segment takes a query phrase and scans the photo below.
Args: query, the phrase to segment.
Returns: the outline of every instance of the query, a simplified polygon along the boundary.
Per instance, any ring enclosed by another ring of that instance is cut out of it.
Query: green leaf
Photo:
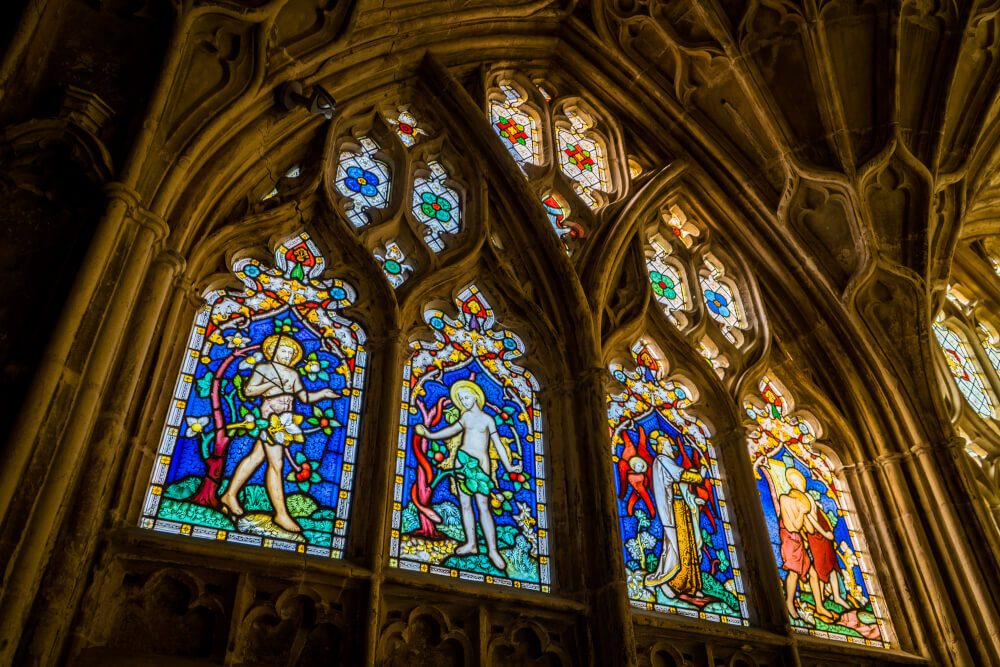
[[[209,371],[199,379],[196,381],[196,391],[199,397],[204,398],[208,398],[211,392],[211,388],[214,377],[213,373]]]
[[[505,498],[509,500],[513,497],[513,493],[511,491],[505,490],[501,493]]]
[[[296,479],[295,475],[296,475],[295,471],[290,471],[284,478],[288,481],[296,481]]]
[[[291,278],[301,281],[305,280],[304,279],[304,272],[301,263],[296,263],[291,273]]]
[[[306,457],[304,453],[300,451],[296,453],[294,458],[296,463],[300,464],[306,461]]]
[[[314,472],[310,475],[308,482],[313,483],[318,483],[323,480],[322,479],[320,475]]]

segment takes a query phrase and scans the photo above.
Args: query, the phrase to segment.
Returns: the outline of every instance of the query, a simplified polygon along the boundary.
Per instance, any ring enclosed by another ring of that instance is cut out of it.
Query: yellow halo
[[[458,399],[458,392],[462,389],[466,389],[474,394],[479,408],[483,408],[485,404],[485,396],[483,390],[476,384],[468,380],[458,380],[450,387],[450,394],[453,404],[464,412],[465,411]]]
[[[295,352],[289,365],[297,365],[304,355],[304,351],[300,343],[292,337],[282,334],[273,334],[264,340],[262,346],[264,355],[269,361],[273,361],[275,352],[279,345],[291,347]]]

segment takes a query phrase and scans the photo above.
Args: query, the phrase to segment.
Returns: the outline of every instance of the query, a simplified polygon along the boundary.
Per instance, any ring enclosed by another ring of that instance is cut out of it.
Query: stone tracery
[[[69,634],[64,609],[77,609],[85,594],[96,603],[80,622],[96,630],[117,589],[148,578],[150,549],[211,583],[149,588],[147,599],[181,600],[180,615],[233,615],[246,622],[219,622],[195,647],[204,660],[248,660],[280,654],[253,636],[256,618],[303,617],[295,632],[274,631],[324,655],[389,661],[411,655],[441,655],[460,663],[481,655],[579,662],[584,652],[607,664],[708,655],[724,660],[763,663],[860,659],[856,653],[786,635],[759,543],[746,548],[747,594],[759,602],[758,635],[711,634],[629,613],[618,545],[592,519],[613,514],[601,419],[604,352],[649,329],[710,399],[722,458],[740,442],[731,408],[756,367],[781,364],[783,377],[817,381],[835,419],[860,434],[848,459],[861,473],[851,479],[888,568],[887,605],[901,626],[901,648],[950,665],[985,663],[998,653],[993,643],[963,648],[964,624],[990,639],[993,600],[971,597],[995,558],[975,522],[947,514],[971,493],[964,485],[938,485],[959,498],[911,495],[902,475],[955,480],[965,474],[942,453],[953,425],[934,372],[940,360],[928,323],[952,264],[989,304],[990,288],[972,262],[980,239],[963,226],[962,179],[970,184],[969,221],[988,222],[995,174],[988,157],[995,121],[979,110],[996,86],[990,58],[950,58],[949,52],[995,52],[990,7],[906,6],[899,15],[875,5],[760,3],[745,11],[731,3],[694,10],[685,2],[649,5],[596,2],[572,17],[549,3],[465,3],[447,11],[408,7],[409,30],[383,30],[389,17],[345,2],[304,11],[302,3],[268,4],[238,16],[220,5],[183,15],[172,57],[182,64],[157,96],[117,186],[92,255],[47,358],[51,365],[16,433],[5,473],[3,562],[26,577],[3,580],[4,651],[47,661],[143,648],[97,631]],[[353,491],[369,500],[351,521],[365,528],[346,544],[346,561],[322,566],[325,589],[289,595],[274,564],[296,568],[292,560],[259,560],[238,549],[209,573],[195,546],[122,536],[139,506],[129,480],[156,466],[149,424],[161,425],[167,408],[154,389],[171,385],[184,346],[164,331],[190,320],[189,286],[216,289],[234,255],[306,229],[359,294],[349,310],[366,324],[372,364],[372,410],[392,412],[399,400],[395,372],[424,306],[483,262],[499,285],[507,316],[533,330],[530,367],[545,370],[544,409],[553,422],[555,562],[552,601],[481,592],[501,608],[481,614],[461,598],[469,589],[428,586],[433,613],[406,600],[423,582],[387,570],[386,490],[379,485],[393,473],[394,424],[375,424],[364,437],[367,471]],[[478,72],[489,80],[493,60],[477,61],[466,40],[503,39],[504,73],[519,59],[546,104],[560,105],[566,90],[600,103],[610,187],[594,211],[558,169],[534,171],[526,184],[488,126]],[[660,326],[642,257],[649,217],[669,209],[673,198],[706,228],[676,244],[677,273],[696,293],[704,253],[716,254],[734,280],[749,323],[735,344],[715,326],[699,298],[676,310],[680,326]],[[351,219],[331,163],[319,169],[318,151],[365,135],[378,142],[395,186],[358,226]],[[329,84],[342,106],[332,122],[271,112],[270,89],[293,72]],[[434,163],[446,165],[463,226],[426,230],[433,203],[405,196]],[[940,531],[922,523],[905,536],[886,529],[885,507],[916,517],[929,508],[942,513]],[[986,455],[977,483],[990,481],[992,425],[954,416]],[[99,134],[85,111],[70,109],[63,129],[43,129],[59,141],[73,140],[76,122],[91,144]],[[931,545],[964,566],[916,577]],[[872,101],[886,80],[902,90],[899,107]],[[854,48],[872,63],[849,75],[838,69]],[[953,88],[926,64],[938,60],[957,71]],[[346,60],[342,35],[372,37]],[[40,480],[37,499],[10,480],[21,475]],[[645,168],[625,178],[624,145]],[[749,486],[732,459],[726,465],[736,491]],[[761,527],[733,506],[744,536]],[[904,77],[889,71],[895,57],[914,66]],[[923,605],[892,599],[894,587],[911,592]],[[600,39],[601,49],[582,57],[576,44]],[[99,586],[69,579],[92,568]],[[530,628],[516,619],[528,609],[542,621]],[[97,154],[95,173],[106,181],[111,167]],[[578,631],[599,615],[603,634]],[[551,237],[553,230],[573,253],[569,260]],[[394,649],[374,649],[379,637],[392,637]],[[165,641],[155,650],[175,654],[183,648]],[[925,38],[938,59],[919,57]],[[358,633],[345,619],[371,619]]]

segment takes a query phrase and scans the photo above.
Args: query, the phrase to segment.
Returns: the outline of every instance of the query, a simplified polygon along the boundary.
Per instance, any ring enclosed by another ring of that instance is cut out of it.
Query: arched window
[[[525,352],[520,337],[498,328],[490,304],[475,285],[470,285],[456,299],[457,319],[437,309],[428,309],[423,316],[433,333],[433,339],[413,341],[411,358],[404,369],[392,521],[391,566],[548,593],[550,586],[549,549],[542,418],[537,396],[539,384],[533,375],[513,362]]]
[[[718,459],[706,425],[685,410],[692,404],[691,390],[676,382],[664,379],[661,363],[648,342],[642,339],[630,350],[635,369],[630,371],[618,363],[609,367],[616,381],[623,385],[623,393],[608,396],[608,421],[612,434],[612,453],[629,598],[636,607],[738,625],[747,625],[749,616],[722,484]]]
[[[655,299],[662,307],[665,314],[675,325],[680,323],[674,311],[684,310],[687,305],[686,292],[683,279],[677,266],[667,260],[671,252],[669,243],[657,234],[649,242],[646,252],[646,263],[649,278]]]
[[[961,392],[975,412],[986,419],[996,416],[994,402],[985,384],[979,364],[975,359],[964,336],[954,328],[944,324],[942,319],[931,324],[933,330],[949,368]]]
[[[343,550],[349,514],[366,363],[364,330],[339,312],[356,300],[353,288],[341,280],[320,278],[325,262],[315,243],[304,233],[277,247],[273,269],[253,259],[238,259],[231,268],[245,289],[210,291],[195,319],[183,359],[143,509],[142,526],[163,532],[340,558]]]
[[[832,460],[813,446],[816,434],[804,418],[791,416],[787,400],[771,378],[765,376],[759,383],[761,401],[745,402],[746,414],[756,426],[748,441],[754,473],[770,539],[784,587],[786,606],[792,626],[799,631],[822,637],[881,647],[891,647],[894,640],[884,601],[847,488],[838,478]]]
[[[414,214],[424,227],[424,240],[434,252],[441,252],[445,249],[444,234],[456,235],[462,228],[462,211],[458,192],[447,185],[448,173],[439,162],[433,161],[427,164],[429,173],[416,178],[414,182],[412,206]]]
[[[610,193],[612,186],[608,172],[606,153],[601,140],[592,133],[594,121],[581,111],[567,108],[564,112],[564,120],[557,123],[556,136],[559,149],[559,164],[563,173],[575,182],[573,189],[588,206],[596,210],[602,203],[600,193]]]
[[[336,184],[338,191],[351,201],[347,216],[356,227],[362,227],[370,223],[367,213],[369,209],[386,207],[390,195],[391,177],[387,163],[374,157],[379,150],[378,144],[368,137],[362,137],[357,140],[360,150],[345,150],[341,153],[336,178]]]
[[[528,165],[539,166],[557,163],[572,184],[573,191],[593,210],[608,202],[612,188],[608,166],[608,151],[603,140],[592,131],[593,123],[590,116],[570,107],[554,123],[550,109],[552,97],[541,84],[537,84],[541,99],[506,75],[499,75],[488,93],[488,114],[494,130],[526,178],[538,181],[541,200],[554,231],[568,254],[572,255],[579,240],[585,237],[587,231],[577,215],[571,218],[572,210],[565,193],[558,192],[561,185],[539,170],[527,169]],[[553,133],[556,139],[554,159],[552,146],[543,144],[543,134],[548,144]]]
[[[526,95],[512,82],[506,81],[499,84],[499,92],[490,103],[490,116],[495,131],[504,140],[504,144],[518,165],[523,168],[525,164],[539,164],[541,160],[540,135],[535,118],[525,107]]]
[[[718,323],[723,334],[734,345],[740,345],[739,330],[745,327],[745,322],[742,312],[742,306],[733,288],[722,278],[723,272],[721,263],[709,256],[704,259],[704,265],[708,271],[699,275],[699,280],[704,300],[710,316]]]

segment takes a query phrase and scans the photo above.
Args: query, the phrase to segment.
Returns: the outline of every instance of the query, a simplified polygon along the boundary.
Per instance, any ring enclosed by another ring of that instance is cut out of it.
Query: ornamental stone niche
[[[682,665],[691,667],[804,665],[1000,665],[1000,237],[999,9],[993,3],[745,2],[392,1],[175,2],[9,1],[0,82],[0,212],[4,229],[0,345],[6,418],[0,427],[0,665]]]

